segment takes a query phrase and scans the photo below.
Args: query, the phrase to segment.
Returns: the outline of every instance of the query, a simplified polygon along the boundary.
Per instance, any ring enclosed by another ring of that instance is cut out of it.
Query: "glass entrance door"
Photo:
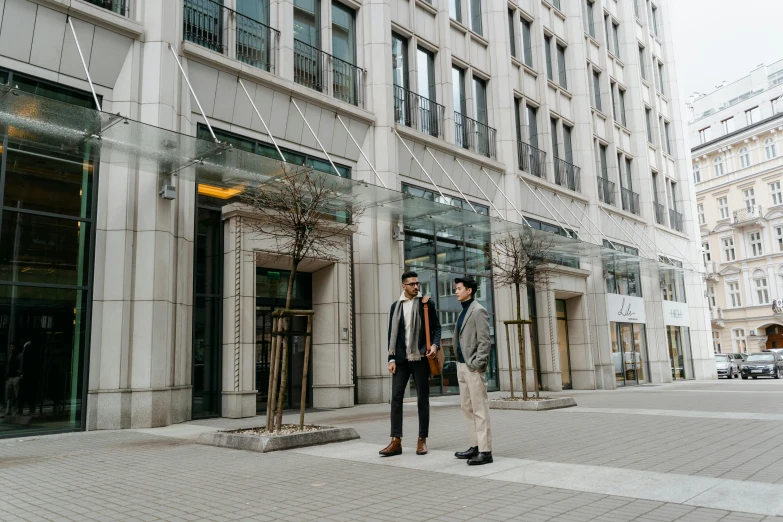
[[[612,356],[617,385],[634,385],[646,382],[646,341],[645,328],[643,324],[622,323],[611,323]]]
[[[558,346],[560,367],[561,371],[562,387],[569,390],[572,386],[570,360],[570,352],[568,338],[568,333],[566,311],[566,305],[565,300],[556,300],[557,327],[558,331]]]

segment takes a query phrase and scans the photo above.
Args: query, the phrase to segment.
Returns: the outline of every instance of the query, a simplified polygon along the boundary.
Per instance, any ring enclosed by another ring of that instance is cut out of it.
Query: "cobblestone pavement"
[[[414,457],[416,405],[406,405],[404,456],[383,460],[375,454],[388,440],[388,405],[366,405],[344,410],[310,412],[310,423],[354,426],[363,438],[357,442],[267,454],[224,449],[194,443],[196,434],[220,428],[259,425],[259,419],[197,421],[161,429],[66,434],[0,441],[0,521],[23,520],[215,520],[344,520],[415,521],[422,520],[629,521],[783,521],[768,514],[783,514],[783,472],[780,436],[783,429],[783,384],[771,381],[724,381],[716,383],[691,383],[606,392],[573,392],[580,407],[552,412],[492,411],[495,464],[477,469],[457,466],[450,453],[466,446],[463,423],[456,398],[433,398],[430,456]],[[621,488],[627,477],[641,477],[636,488]],[[584,491],[591,489],[627,491],[624,495]],[[691,499],[689,488],[705,492]],[[566,487],[542,486],[553,481]],[[649,498],[679,498],[676,502]]]

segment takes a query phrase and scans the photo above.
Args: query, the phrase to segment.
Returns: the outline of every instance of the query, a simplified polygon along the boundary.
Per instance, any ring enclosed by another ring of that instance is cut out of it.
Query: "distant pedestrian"
[[[22,377],[22,359],[21,354],[14,343],[10,343],[9,350],[8,364],[6,369],[5,382],[6,416],[12,415],[14,411],[22,407],[19,402],[19,394]]]
[[[477,282],[471,277],[455,278],[455,295],[463,307],[458,319],[455,335],[457,348],[457,375],[460,393],[461,407],[467,423],[470,448],[466,451],[454,453],[457,459],[468,459],[468,465],[480,465],[492,463],[492,442],[488,400],[486,374],[491,346],[489,316],[485,308],[474,299],[478,288]]]
[[[391,305],[388,332],[388,369],[392,376],[391,419],[391,443],[378,453],[384,457],[402,454],[403,399],[411,374],[416,388],[419,425],[416,455],[424,455],[428,452],[426,443],[429,425],[429,384],[430,366],[425,357],[434,357],[440,348],[441,329],[434,303],[430,302],[428,296],[422,297],[417,273],[410,271],[402,274],[402,295]],[[424,306],[427,302],[431,345],[427,346],[424,315]]]

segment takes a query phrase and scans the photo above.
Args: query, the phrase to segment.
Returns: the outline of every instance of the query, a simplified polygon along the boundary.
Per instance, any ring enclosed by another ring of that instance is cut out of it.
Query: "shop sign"
[[[683,303],[663,300],[664,324],[665,325],[690,327],[689,313],[689,309],[687,303]]]
[[[643,298],[637,297],[614,294],[609,293],[607,297],[608,320],[611,322],[634,323],[646,323],[645,306]]]

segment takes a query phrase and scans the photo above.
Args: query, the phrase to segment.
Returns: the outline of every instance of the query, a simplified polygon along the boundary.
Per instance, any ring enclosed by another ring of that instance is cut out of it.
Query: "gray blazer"
[[[472,371],[485,372],[487,368],[490,354],[491,346],[489,318],[488,311],[475,300],[468,308],[459,333],[459,341],[463,356],[467,366]]]

